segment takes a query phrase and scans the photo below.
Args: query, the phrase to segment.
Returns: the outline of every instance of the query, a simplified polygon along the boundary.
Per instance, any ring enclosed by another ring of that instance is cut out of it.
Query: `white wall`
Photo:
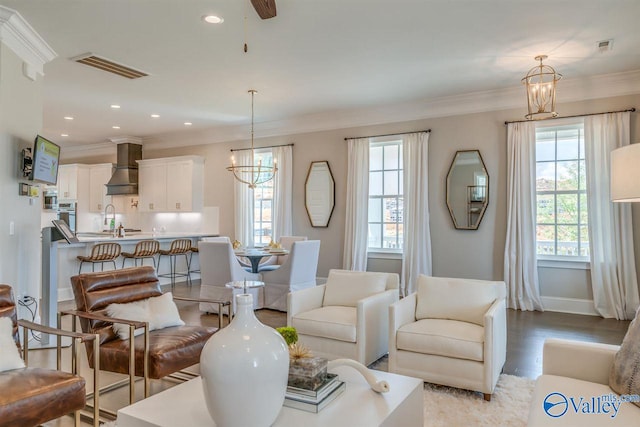
[[[0,230],[0,282],[13,286],[15,295],[40,296],[41,255],[40,236],[40,215],[42,207],[42,197],[34,199],[18,195],[18,183],[27,181],[18,179],[20,151],[26,147],[32,147],[34,138],[42,126],[42,78],[32,81],[22,75],[23,62],[14,52],[0,42]],[[9,226],[13,221],[15,229],[14,235],[10,235]]]

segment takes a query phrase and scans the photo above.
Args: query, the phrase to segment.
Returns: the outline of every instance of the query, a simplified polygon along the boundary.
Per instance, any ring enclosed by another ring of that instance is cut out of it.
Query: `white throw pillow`
[[[183,326],[185,324],[180,317],[177,307],[172,298],[172,292],[155,297],[123,304],[114,303],[107,306],[106,310],[109,317],[138,321],[149,322],[149,331],[161,329],[172,326]],[[114,332],[123,340],[129,339],[129,325],[114,323],[113,326]],[[144,328],[135,329],[134,337],[144,333]]]
[[[13,323],[10,317],[0,317],[0,372],[26,367],[21,357],[13,336]]]
[[[331,270],[328,277],[325,287],[323,306],[341,306],[356,307],[358,301],[371,295],[383,292],[386,288],[387,274],[385,273],[344,271]]]
[[[416,319],[435,318],[463,321],[484,326],[484,315],[496,299],[504,297],[504,282],[497,282],[468,279],[435,277],[420,275],[418,279],[417,292]]]

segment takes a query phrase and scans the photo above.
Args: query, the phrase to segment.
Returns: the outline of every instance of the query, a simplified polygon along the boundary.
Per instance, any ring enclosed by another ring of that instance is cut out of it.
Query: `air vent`
[[[106,71],[126,78],[133,79],[148,76],[148,74],[138,70],[117,63],[102,57],[89,53],[71,59],[74,60],[73,61]]]
[[[597,48],[600,53],[601,53],[612,50],[613,42],[613,39],[599,41],[597,41]]]

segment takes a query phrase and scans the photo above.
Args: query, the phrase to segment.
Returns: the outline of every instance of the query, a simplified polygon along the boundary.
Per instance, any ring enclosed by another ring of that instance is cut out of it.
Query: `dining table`
[[[252,248],[235,249],[234,252],[237,258],[247,258],[251,265],[251,273],[258,273],[261,260],[266,257],[275,256],[279,256],[288,255],[290,251],[283,249],[274,249]]]

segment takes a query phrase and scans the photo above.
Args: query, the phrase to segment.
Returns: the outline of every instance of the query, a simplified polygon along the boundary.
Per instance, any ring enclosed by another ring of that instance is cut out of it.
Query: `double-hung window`
[[[403,147],[401,139],[384,142],[371,142],[369,156],[369,194],[368,217],[368,251],[373,252],[402,252],[403,242]]]
[[[587,205],[584,135],[584,124],[581,122],[562,126],[536,128],[536,242],[538,259],[544,259],[574,261],[587,261],[589,256],[588,216]]]
[[[254,244],[257,247],[269,245],[273,235],[273,216],[272,216],[274,184],[273,179],[258,185],[253,191],[254,205],[254,218],[253,222]],[[261,165],[268,166],[273,166],[273,155],[271,150],[256,150],[254,153],[254,164],[257,165],[259,161]]]

